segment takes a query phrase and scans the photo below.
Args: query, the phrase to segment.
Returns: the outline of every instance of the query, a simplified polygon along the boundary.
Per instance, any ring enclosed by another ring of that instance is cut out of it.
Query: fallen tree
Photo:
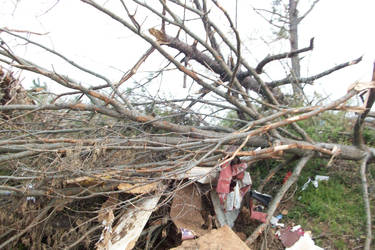
[[[128,231],[127,224],[120,224],[127,218],[142,218],[142,225],[134,231],[136,235],[126,245],[134,247],[151,213],[171,200],[175,191],[219,169],[222,164],[240,155],[248,164],[267,159],[282,160],[290,156],[300,158],[290,179],[281,187],[270,205],[266,222],[262,224],[247,238],[246,243],[250,246],[267,226],[285,193],[298,178],[306,163],[313,157],[350,160],[361,162],[361,173],[367,220],[365,249],[371,249],[371,216],[365,167],[374,160],[375,148],[365,146],[362,136],[363,124],[374,102],[375,70],[371,81],[364,83],[354,83],[343,97],[322,105],[306,106],[302,103],[293,106],[283,92],[282,85],[310,83],[333,72],[360,62],[361,58],[346,62],[313,76],[292,77],[266,82],[262,74],[266,65],[275,60],[283,60],[313,50],[313,38],[307,48],[265,57],[258,65],[250,66],[243,55],[240,36],[227,11],[216,2],[197,1],[188,4],[177,1],[160,1],[160,6],[133,0],[133,4],[155,16],[160,22],[160,28],[143,27],[136,14],[130,14],[128,3],[120,2],[128,16],[120,15],[117,10],[90,0],[82,0],[84,8],[91,7],[120,24],[150,44],[150,48],[122,78],[114,82],[107,77],[82,66],[62,54],[35,41],[15,30],[0,28],[1,41],[0,52],[2,97],[1,101],[0,180],[1,209],[8,210],[1,218],[10,229],[1,227],[0,248],[17,243],[25,234],[29,234],[22,243],[38,249],[44,244],[61,248],[73,248],[81,244],[88,247],[95,243],[99,250],[123,241]],[[162,72],[172,66],[184,76],[183,85],[189,78],[202,89],[198,96],[179,100],[157,99],[152,96],[138,98],[135,90],[129,95],[122,87],[137,71],[152,53],[157,52],[167,61],[166,66],[156,70]],[[334,111],[358,112],[358,118],[353,130],[354,146],[313,141],[310,135],[299,126],[297,122],[317,117],[324,112]],[[7,38],[26,42],[26,46],[35,46],[88,74],[105,83],[91,87],[60,72],[40,66],[36,58],[24,58],[13,51],[7,43]],[[37,103],[33,98],[46,90],[24,90],[11,70],[20,69],[41,75],[69,89],[44,103]],[[233,36],[228,36],[210,17],[210,7],[227,19]],[[237,118],[229,120],[233,127],[218,126],[217,121],[226,119],[214,114],[228,111],[235,112]],[[62,210],[67,210],[76,226],[66,232],[65,218],[56,215]],[[358,95],[366,96],[364,107],[348,106],[346,102]],[[202,34],[195,32],[189,21],[190,16],[199,19],[204,29]],[[56,232],[55,236],[44,239],[37,234],[43,231],[43,227]],[[24,219],[20,215],[29,209],[35,210],[31,217]],[[191,174],[200,167],[210,169],[199,174]],[[226,150],[227,145],[235,145],[236,149],[233,153]],[[182,33],[189,38],[190,44],[180,38]],[[184,20],[178,14],[180,10],[187,13]],[[78,211],[82,211],[82,218],[74,217]],[[183,54],[182,60],[176,58]]]

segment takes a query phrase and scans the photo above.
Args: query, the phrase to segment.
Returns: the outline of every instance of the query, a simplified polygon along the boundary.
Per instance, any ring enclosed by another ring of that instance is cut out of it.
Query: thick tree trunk
[[[298,50],[298,22],[299,24],[297,7],[298,1],[296,0],[290,0],[289,3],[289,39],[290,43],[291,51],[295,51]],[[298,55],[298,54],[292,57],[291,58],[291,66],[292,64],[291,73],[291,77],[297,79],[301,78],[300,77],[300,59]],[[303,93],[300,85],[297,81],[292,83],[294,98],[295,96],[297,102],[301,102],[303,97]]]

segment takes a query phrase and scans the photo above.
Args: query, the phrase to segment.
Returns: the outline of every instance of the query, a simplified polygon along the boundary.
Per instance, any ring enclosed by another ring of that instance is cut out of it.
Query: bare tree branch
[[[290,77],[280,80],[269,82],[266,84],[273,88],[279,86],[291,83],[291,82],[308,83],[310,83],[309,84],[318,79],[328,75],[334,72],[349,66],[359,63],[362,59],[362,57],[359,58],[351,61],[350,61],[343,63],[331,68],[316,75],[309,77],[301,78],[297,79],[292,77]]]
[[[364,142],[362,134],[364,122],[373,105],[375,101],[375,90],[371,88],[371,89],[366,90],[367,94],[366,100],[364,104],[365,108],[364,112],[358,115],[355,125],[353,129],[353,143],[355,146],[363,148],[364,146]],[[372,81],[375,81],[375,64],[374,62],[373,70]]]
[[[268,225],[270,221],[280,202],[285,194],[291,186],[291,185],[297,181],[300,174],[302,170],[307,163],[312,157],[314,155],[310,154],[309,154],[305,156],[299,161],[292,174],[288,179],[283,185],[274,198],[269,206],[267,213],[267,217],[266,222],[257,227],[250,236],[246,239],[246,243],[247,245],[251,245],[259,236],[265,229]]]
[[[303,19],[313,10],[315,6],[320,0],[315,0],[311,5],[309,9],[304,13],[306,14],[301,15],[298,19],[299,24],[301,22],[302,22]]]
[[[365,207],[366,217],[366,234],[367,232],[366,239],[364,249],[366,250],[370,250],[371,248],[372,234],[372,224],[371,219],[372,221],[371,213],[371,209],[368,192],[368,187],[366,175],[366,167],[368,162],[371,157],[371,154],[367,153],[363,159],[361,163],[360,169],[360,173],[362,184],[363,198]]]
[[[307,47],[293,51],[280,54],[276,55],[269,56],[265,58],[260,62],[256,68],[256,72],[260,75],[263,71],[263,67],[268,63],[275,60],[278,60],[286,58],[290,58],[300,53],[302,53],[308,51],[313,50],[313,48],[314,38],[311,38],[310,41],[310,45]]]
[[[1,220],[7,215],[5,226],[13,229],[0,232],[3,247],[16,247],[22,237],[36,248],[42,248],[42,240],[51,248],[90,248],[97,239],[103,221],[97,217],[104,213],[102,202],[116,196],[111,211],[117,215],[130,205],[158,193],[158,184],[169,187],[153,210],[168,206],[176,191],[205,177],[213,182],[220,166],[236,157],[247,163],[255,163],[262,160],[281,161],[286,159],[299,160],[290,179],[281,187],[268,211],[267,223],[257,228],[246,242],[251,243],[266,226],[290,186],[296,182],[305,164],[313,157],[361,161],[361,173],[367,219],[367,234],[371,234],[370,207],[367,192],[366,165],[374,161],[375,148],[367,147],[362,140],[353,146],[311,140],[314,135],[298,126],[298,122],[319,119],[319,115],[330,110],[363,113],[359,116],[360,132],[374,100],[372,94],[375,81],[353,84],[344,96],[332,102],[318,106],[287,107],[284,88],[277,88],[285,84],[310,82],[350,65],[358,63],[362,58],[344,63],[313,76],[303,78],[294,70],[293,77],[267,82],[261,70],[270,62],[297,56],[301,53],[313,49],[313,38],[309,47],[291,49],[289,53],[267,56],[255,68],[250,64],[238,30],[228,9],[217,1],[200,1],[160,0],[155,2],[138,0],[102,3],[91,0],[82,0],[84,7],[89,7],[150,45],[139,56],[138,61],[116,82],[110,82],[110,77],[95,72],[31,38],[5,28],[0,29],[0,173]],[[28,59],[29,53],[22,54],[18,48],[35,47],[54,58],[63,59],[63,65],[70,65],[83,74],[94,76],[92,83],[70,77],[71,73],[42,67],[43,60],[36,57]],[[56,91],[52,96],[43,82],[33,81],[35,88],[26,91],[21,84],[22,75],[13,74],[12,70],[32,72],[68,89],[63,93]],[[365,91],[370,94],[364,107],[347,106],[345,102]],[[177,82],[191,78],[191,89],[183,89],[182,97],[173,97],[174,92],[181,87]],[[69,230],[53,227],[57,216],[63,216],[58,221],[69,221]],[[269,172],[260,188],[281,168],[282,164]],[[144,13],[150,16],[151,22],[138,22]],[[215,20],[219,17],[229,24],[220,26]],[[154,240],[148,240],[147,247],[155,249]],[[44,239],[49,231],[54,231],[54,238]],[[314,1],[301,20],[308,14],[318,1]],[[154,51],[159,52],[152,57],[153,62],[145,63]],[[156,213],[168,218],[164,208]],[[138,242],[136,247],[142,249],[147,245]],[[51,198],[61,205],[48,204]],[[228,150],[226,146],[235,146],[234,152]],[[157,231],[147,230],[149,237]],[[154,218],[149,218],[149,225],[154,223]],[[164,94],[165,87],[171,94]],[[367,236],[366,247],[371,239]],[[237,23],[237,9],[234,15]]]

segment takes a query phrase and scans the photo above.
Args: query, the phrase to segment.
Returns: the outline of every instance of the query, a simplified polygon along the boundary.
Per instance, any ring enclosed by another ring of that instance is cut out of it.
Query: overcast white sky
[[[49,34],[41,37],[31,35],[31,38],[59,51],[81,64],[106,75],[114,81],[120,79],[123,73],[133,65],[148,47],[146,43],[117,23],[80,1],[76,0],[60,0],[54,8],[45,13],[56,1],[48,0],[0,0],[0,26],[12,29],[27,30]],[[349,84],[357,80],[364,81],[370,80],[372,69],[372,63],[375,58],[375,34],[373,30],[373,11],[375,7],[375,0],[321,0],[314,10],[304,21],[300,27],[300,47],[307,46],[311,37],[315,37],[315,50],[311,53],[307,53],[303,61],[304,67],[302,71],[304,76],[314,74],[340,63],[357,58],[363,54],[364,59],[360,64],[342,70],[316,82],[314,89],[322,93],[330,94],[334,97],[338,97],[344,94]],[[252,10],[252,6],[266,9],[270,1],[260,0],[249,1],[239,0],[238,21],[238,27],[242,35],[243,46],[248,49],[250,63],[255,67],[257,62],[268,54],[286,51],[289,47],[269,46],[257,38],[269,39],[269,26],[258,16]],[[60,70],[84,81],[91,81],[90,77],[80,75],[73,69],[63,65],[61,61],[48,56],[43,51],[32,48],[25,49],[20,44],[13,48],[19,54],[27,57],[46,66],[53,65],[56,70]],[[235,1],[218,1],[228,8],[230,13],[234,14]],[[153,26],[153,20],[148,16],[144,24],[145,30]],[[277,79],[282,76],[282,71],[276,70],[277,65],[272,65],[276,68],[271,78]],[[140,70],[157,69],[154,64],[150,63]],[[160,65],[160,61],[156,54],[149,61],[157,62],[156,66]],[[218,21],[226,25],[225,19],[221,17]],[[114,1],[106,1],[109,8]],[[308,4],[313,1],[306,0],[301,2]],[[147,17],[139,16],[139,21]],[[123,15],[124,11],[120,10]]]

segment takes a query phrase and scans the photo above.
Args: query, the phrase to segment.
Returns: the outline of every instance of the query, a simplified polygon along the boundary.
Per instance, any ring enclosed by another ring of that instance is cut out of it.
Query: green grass
[[[326,167],[327,159],[312,159],[303,170],[297,184],[298,188],[292,200],[288,215],[286,219],[291,223],[300,224],[304,230],[308,230],[312,231],[314,237],[322,236],[315,241],[317,245],[325,248],[334,249],[351,249],[363,245],[365,236],[365,221],[366,217],[363,202],[361,181],[359,175],[359,169],[358,162],[340,161],[335,161],[332,167]],[[341,112],[326,112],[319,117],[299,122],[299,125],[316,141],[322,141],[352,145],[352,133],[354,120],[346,117],[345,113]],[[310,185],[306,190],[301,191],[302,185],[307,181],[309,177],[313,178],[316,175],[326,175],[330,176],[329,182],[320,182],[317,189]],[[375,146],[375,131],[364,127],[363,136],[366,145],[371,146]],[[372,181],[375,175],[375,168],[369,164],[368,169],[368,181]],[[374,204],[373,198],[370,204]]]
[[[362,196],[360,192],[346,188],[344,185],[336,180],[330,180],[327,182],[320,182],[317,189],[311,185],[304,191],[297,195],[298,202],[296,207],[290,212],[289,217],[296,219],[304,219],[307,221],[311,219],[318,224],[321,222],[328,223],[332,233],[340,234],[351,233],[355,233],[358,237],[361,231],[353,231],[353,227],[360,229],[364,222],[364,212]],[[304,218],[307,213],[309,217],[307,220]]]
[[[289,211],[287,218],[296,224],[300,224],[305,230],[311,230],[314,236],[326,235],[328,237],[320,238],[315,242],[322,247],[330,247],[336,249],[350,249],[349,240],[354,243],[364,235],[365,214],[362,196],[361,185],[357,172],[357,169],[353,163],[353,169],[338,171],[338,169],[321,169],[317,174],[317,167],[319,170],[321,161],[318,160],[311,163],[305,170],[298,183],[299,188],[294,197],[294,205]],[[307,176],[315,176],[316,174],[331,176],[328,182],[319,182],[318,188],[313,187],[311,183],[306,190],[301,191],[301,187],[307,180]]]
[[[328,249],[351,249],[363,245],[365,233],[365,213],[362,195],[362,188],[359,173],[359,167],[357,162],[341,161],[335,161],[331,167],[327,167],[327,159],[316,158],[309,161],[303,170],[297,182],[297,190],[294,194],[292,199],[282,204],[289,212],[282,222],[288,224],[301,225],[305,231],[312,231],[314,237],[319,237],[314,242],[319,246]],[[250,167],[250,171],[253,179],[254,186],[257,187],[262,179],[266,176],[270,169],[280,163],[272,160],[268,160],[257,163]],[[287,171],[293,170],[295,163],[284,168],[278,172],[264,188],[263,192],[273,195],[277,192]],[[330,177],[329,181],[320,181],[317,189],[311,183],[306,190],[301,191],[301,188],[308,178],[313,178],[317,175],[326,175]],[[375,168],[369,166],[369,176],[375,176]],[[289,189],[293,191],[295,186]]]

